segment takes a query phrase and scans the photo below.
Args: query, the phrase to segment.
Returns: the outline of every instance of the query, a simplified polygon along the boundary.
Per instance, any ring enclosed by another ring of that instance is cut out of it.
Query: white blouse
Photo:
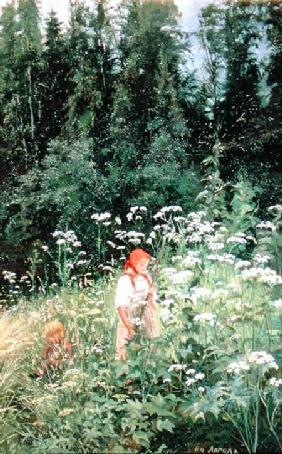
[[[123,275],[118,280],[115,298],[115,308],[124,307],[129,307],[133,304],[141,301],[145,301],[147,298],[149,290],[149,285],[146,279],[142,276],[138,276],[134,279],[135,285],[135,289],[133,286],[130,277],[127,275]]]

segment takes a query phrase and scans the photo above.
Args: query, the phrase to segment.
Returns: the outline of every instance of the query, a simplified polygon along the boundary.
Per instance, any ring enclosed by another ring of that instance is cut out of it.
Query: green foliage
[[[227,219],[229,231],[232,233],[241,232],[248,233],[252,232],[258,219],[255,216],[256,209],[255,198],[257,194],[255,190],[248,181],[248,180],[240,178],[236,184],[232,186],[232,199],[230,204],[231,212],[228,214]]]
[[[19,178],[19,188],[11,194],[8,204],[8,209],[6,214],[4,239],[9,243],[18,246],[27,240],[31,242],[39,238],[46,238],[58,227],[64,228],[71,226],[77,230],[82,237],[91,235],[93,229],[89,221],[91,215],[96,208],[101,205],[103,199],[106,206],[107,189],[104,179],[97,169],[92,159],[92,151],[91,142],[82,139],[71,145],[67,142],[55,141],[50,146],[48,156],[42,161],[42,167],[33,170]]]

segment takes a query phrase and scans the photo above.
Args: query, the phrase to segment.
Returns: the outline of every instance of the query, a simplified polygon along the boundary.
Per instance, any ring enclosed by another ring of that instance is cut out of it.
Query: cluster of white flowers
[[[173,371],[181,371],[187,369],[187,365],[185,364],[173,364],[169,367],[168,371],[169,373]]]
[[[55,238],[58,238],[56,242],[57,245],[61,245],[69,243],[69,245],[73,246],[74,247],[79,247],[81,246],[81,242],[79,242],[73,230],[68,230],[67,232],[57,231],[56,231],[51,235]],[[42,248],[46,251],[48,250],[48,246],[42,246]],[[69,248],[68,252],[72,252],[73,251]]]
[[[182,212],[183,210],[181,206],[177,206],[178,205],[174,206],[168,206],[164,207],[160,210],[162,213],[173,212]]]
[[[115,237],[120,240],[123,240],[125,237],[127,232],[124,230],[115,230],[114,233]]]
[[[20,283],[23,283],[29,280],[29,277],[26,275],[22,275],[20,279]]]
[[[227,370],[228,373],[232,373],[239,374],[244,371],[248,371],[250,368],[249,364],[245,361],[241,360],[239,361],[233,362],[228,365]]]
[[[188,387],[189,386],[195,383],[204,379],[205,378],[205,374],[201,372],[197,372],[197,374],[195,369],[188,369],[185,373],[187,374],[185,375],[190,375],[190,377],[188,377],[185,383]],[[201,392],[203,392],[206,390],[202,387],[201,386],[198,390]]]
[[[214,227],[212,223],[207,221],[203,221],[195,220],[194,219],[188,223],[187,231],[196,233],[202,237],[209,234],[214,233]]]
[[[229,243],[246,244],[247,242],[247,241],[244,234],[238,235],[240,234],[235,234],[237,235],[230,236],[227,240],[226,242]]]
[[[193,276],[193,272],[189,270],[183,270],[181,271],[177,271],[177,272],[172,274],[170,278],[172,283],[177,285],[178,284],[183,284],[190,280]]]
[[[195,315],[193,319],[195,323],[200,322],[198,323],[205,322],[203,323],[207,322],[212,326],[214,326],[216,322],[217,316],[211,313],[206,312],[199,314]]]
[[[255,352],[251,352],[246,354],[247,359],[250,364],[263,365],[267,366],[269,369],[273,368],[277,370],[279,368],[273,356],[270,354],[264,351],[259,351]]]
[[[141,326],[142,324],[142,320],[138,317],[133,318],[131,319],[131,323],[135,326]]]
[[[213,292],[209,289],[204,287],[193,287],[191,290],[191,299],[195,302],[199,299],[207,299],[211,297],[212,293]]]
[[[172,299],[166,299],[164,300],[160,303],[160,304],[164,306],[168,306],[167,307],[174,304],[176,302]]]
[[[268,207],[268,211],[272,213],[281,214],[282,214],[282,205],[277,204],[277,205],[272,206]]]
[[[271,257],[267,255],[258,254],[258,253],[254,255],[253,260],[254,264],[264,264],[268,263],[271,259]]]
[[[252,267],[251,269],[245,270],[242,271],[239,276],[244,280],[257,280],[257,281],[271,285],[275,285],[282,284],[282,277],[276,273],[276,271],[268,267],[266,268],[260,268]]]
[[[192,244],[195,243],[199,243],[203,240],[202,236],[198,233],[194,233],[192,234],[188,237],[187,241]]]
[[[267,369],[265,370],[274,369],[278,370],[279,368],[272,355],[264,351],[258,351],[252,352],[247,353],[243,359],[238,361],[233,362],[228,365],[227,370],[228,373],[232,373],[239,374],[245,371],[249,371],[251,367],[256,366],[263,366]]]
[[[234,264],[235,259],[235,255],[226,253],[221,255],[219,254],[211,254],[207,255],[206,259],[213,261],[218,261],[219,263],[223,263]]]
[[[247,260],[238,260],[235,264],[235,269],[238,270],[236,269],[246,268],[250,266],[251,266],[251,262]]]
[[[260,229],[271,230],[272,232],[276,231],[276,227],[272,222],[268,221],[263,221],[255,226],[257,227],[255,228]]]
[[[238,321],[242,320],[242,317],[238,315],[233,315],[226,320],[227,324],[232,324]]]
[[[209,250],[215,252],[213,251],[218,251],[224,249],[224,243],[220,242],[215,242],[209,241],[207,244]]]
[[[277,309],[278,309],[282,308],[282,298],[278,299],[272,302],[273,306]]]
[[[147,212],[147,208],[144,206],[132,206],[134,207],[130,207],[130,213],[131,211],[134,215],[137,211],[146,212]]]
[[[282,386],[282,379],[278,379],[274,377],[272,377],[269,381],[269,383],[271,386],[278,387]]]
[[[163,267],[161,270],[163,274],[167,277],[171,277],[173,274],[177,273],[177,272],[176,268],[172,267]]]
[[[131,238],[144,238],[145,236],[145,234],[141,232],[131,231],[130,231],[126,233],[126,237]]]
[[[178,206],[168,206],[161,208],[153,217],[154,220],[160,219],[167,222],[166,215],[168,213],[182,212],[183,211],[182,207]]]
[[[201,264],[201,260],[199,256],[199,252],[197,251],[188,251],[186,256],[182,259],[182,265],[185,267],[192,268],[196,266],[197,264]]]
[[[111,217],[111,213],[107,212],[103,212],[105,213],[96,213],[91,216],[91,220],[92,219],[97,223],[103,223],[109,221]]]
[[[171,378],[164,378],[163,381],[165,383],[171,383],[172,379],[171,381]]]
[[[103,271],[109,272],[113,272],[114,271],[112,266],[108,265],[99,265],[99,268]]]
[[[168,306],[165,306],[160,308],[160,317],[162,321],[162,322],[166,323],[172,320],[173,319],[173,315]]]
[[[5,270],[2,272],[4,280],[6,280],[10,283],[8,284],[14,284],[16,281],[16,273],[9,271]]]

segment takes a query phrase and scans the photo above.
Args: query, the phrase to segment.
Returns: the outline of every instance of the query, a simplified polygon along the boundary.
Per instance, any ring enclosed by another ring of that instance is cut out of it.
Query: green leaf
[[[167,419],[163,420],[162,419],[158,419],[157,422],[157,428],[160,432],[161,431],[165,430],[170,432],[173,433],[173,429],[175,426],[174,424]]]

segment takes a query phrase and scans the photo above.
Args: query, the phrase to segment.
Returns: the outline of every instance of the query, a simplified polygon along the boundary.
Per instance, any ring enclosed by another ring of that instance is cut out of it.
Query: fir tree
[[[61,132],[65,124],[67,117],[67,104],[69,93],[71,88],[70,75],[71,70],[66,42],[60,23],[55,12],[52,10],[46,22],[46,35],[42,55],[42,67],[40,75],[40,114],[39,118],[40,136],[40,148],[43,153],[48,142],[58,136]]]

